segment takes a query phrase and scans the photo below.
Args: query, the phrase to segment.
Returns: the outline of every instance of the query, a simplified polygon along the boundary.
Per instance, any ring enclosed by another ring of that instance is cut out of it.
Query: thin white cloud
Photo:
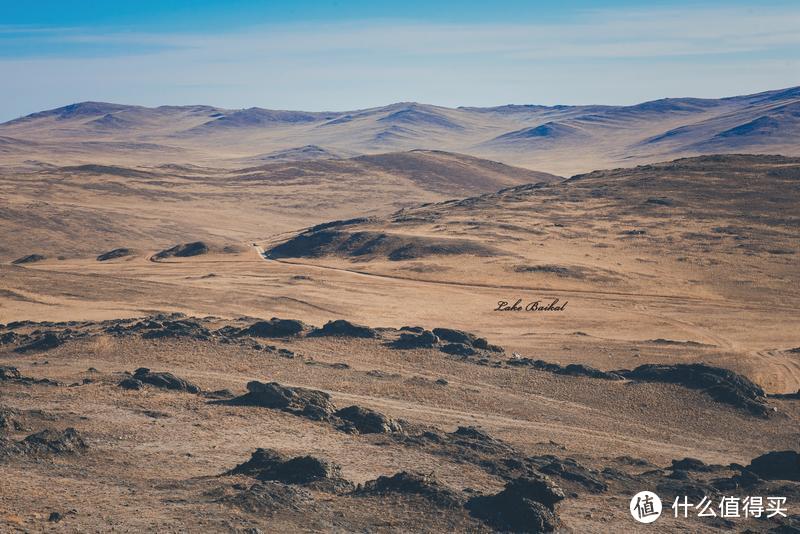
[[[720,96],[798,84],[797,59],[800,55],[800,6],[768,10],[730,9],[586,11],[568,24],[431,24],[383,21],[304,25],[252,27],[242,31],[204,35],[91,32],[68,29],[51,30],[46,40],[99,47],[95,54],[36,57],[34,53],[0,59],[0,68],[6,81],[0,85],[0,119],[76,100],[95,99],[147,104],[202,102],[233,107],[253,106],[313,109],[347,109],[382,104],[396,100],[417,100],[448,105],[483,105],[505,103],[631,103],[651,98],[682,95]],[[104,57],[103,46],[113,49],[117,57]],[[6,35],[2,42],[15,39]]]

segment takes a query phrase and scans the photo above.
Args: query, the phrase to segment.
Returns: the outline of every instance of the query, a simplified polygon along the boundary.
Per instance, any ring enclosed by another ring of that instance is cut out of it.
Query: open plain
[[[627,506],[632,495],[647,488],[665,501],[660,532],[791,532],[800,527],[800,404],[800,159],[795,158],[797,88],[717,101],[671,99],[629,107],[447,109],[414,104],[337,114],[224,110],[203,106],[149,109],[89,102],[0,124],[0,530],[65,532],[512,531],[637,532]],[[788,498],[788,517],[725,519],[674,516],[670,507],[676,496],[782,495]],[[565,155],[583,142],[584,159]],[[625,133],[611,137],[591,125]]]

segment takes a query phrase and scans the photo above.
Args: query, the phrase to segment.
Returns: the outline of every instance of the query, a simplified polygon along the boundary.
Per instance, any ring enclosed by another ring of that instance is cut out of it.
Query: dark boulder
[[[444,328],[435,328],[431,331],[441,339],[448,342],[472,346],[477,337],[470,333],[459,330]]]
[[[375,329],[365,326],[355,324],[345,320],[340,319],[327,322],[323,327],[314,330],[308,335],[322,337],[326,336],[345,337],[368,338],[378,338],[378,333]]]
[[[381,476],[374,480],[368,481],[354,493],[358,495],[384,495],[388,494],[419,495],[439,506],[446,507],[460,507],[463,503],[461,496],[449,488],[441,484],[431,476],[402,471],[392,476]]]
[[[321,391],[297,387],[288,387],[275,382],[267,383],[252,381],[247,384],[248,393],[230,400],[227,404],[256,406],[277,409],[315,420],[328,420],[337,409],[332,402],[329,394]]]
[[[133,390],[140,390],[144,388],[144,383],[137,379],[128,377],[121,380],[118,384],[118,386],[124,389]]]
[[[565,498],[564,492],[546,476],[520,478],[510,481],[502,491],[495,495],[474,497],[468,501],[466,506],[473,515],[498,530],[512,532],[553,532],[561,527],[561,523],[555,511],[555,504]]]
[[[347,425],[352,427],[359,432],[364,434],[373,433],[385,433],[398,432],[402,430],[401,425],[393,419],[389,418],[377,411],[359,406],[353,405],[341,409],[334,413],[335,416],[345,421]]]
[[[289,458],[271,449],[258,448],[252,455],[250,459],[226,473],[230,475],[237,474],[244,474],[262,480],[277,481],[289,484],[308,484],[323,480],[336,482],[340,486],[350,484],[342,478],[341,467],[335,463],[308,455]]]
[[[447,328],[434,328],[432,332],[442,340],[451,343],[464,345],[478,349],[496,352],[503,352],[503,348],[496,345],[489,344],[485,338],[481,338],[471,333],[459,330]]]
[[[681,460],[672,460],[672,464],[671,469],[674,471],[690,471],[707,472],[713,470],[713,467],[706,464],[702,460],[687,457]]]
[[[147,368],[139,368],[134,372],[133,379],[143,383],[149,384],[159,388],[172,390],[185,391],[191,393],[200,393],[200,388],[188,381],[178,377],[168,372],[152,372]]]
[[[789,450],[784,451],[773,451],[757,457],[753,459],[746,469],[763,479],[770,480],[786,480],[800,482],[800,452]]]
[[[267,338],[276,338],[297,336],[301,334],[307,327],[304,323],[298,320],[288,319],[273,318],[268,321],[258,321],[240,331],[238,335]]]
[[[439,338],[432,332],[424,329],[421,333],[401,333],[398,339],[390,344],[393,348],[404,349],[427,348],[432,348],[439,342]]]

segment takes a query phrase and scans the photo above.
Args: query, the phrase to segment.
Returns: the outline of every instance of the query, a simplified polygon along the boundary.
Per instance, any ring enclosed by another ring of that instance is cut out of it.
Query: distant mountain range
[[[203,162],[223,166],[240,166],[264,162],[338,158],[419,149],[457,152],[566,176],[594,169],[639,164],[710,153],[775,153],[800,156],[800,87],[793,88],[719,99],[670,98],[629,106],[558,106],[514,105],[486,108],[460,107],[456,109],[416,103],[399,103],[381,107],[343,112],[310,112],[273,110],[258,108],[232,110],[203,105],[147,107],[93,102],[84,102],[37,113],[0,124],[0,157],[4,163],[40,162],[54,164],[135,160],[143,156],[153,163]]]

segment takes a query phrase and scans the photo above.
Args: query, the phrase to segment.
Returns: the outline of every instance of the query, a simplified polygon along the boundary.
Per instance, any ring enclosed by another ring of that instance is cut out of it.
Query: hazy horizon
[[[215,2],[141,2],[134,6],[104,6],[85,1],[65,7],[50,1],[34,9],[20,5],[6,7],[0,29],[0,65],[5,77],[0,92],[0,122],[81,101],[98,101],[150,106],[200,103],[232,109],[255,107],[275,109],[336,111],[377,107],[391,102],[414,101],[449,107],[466,106],[485,107],[509,104],[566,105],[592,104],[627,105],[668,97],[717,98],[799,85],[800,6],[775,1],[755,9],[741,2],[708,1],[699,6],[682,0],[661,1],[642,8],[624,0],[599,2],[572,1],[553,6],[546,3],[511,1],[489,7],[478,2],[443,2],[431,7],[422,2],[384,3],[308,1],[299,3]]]
[[[237,108],[231,108],[208,102],[168,103],[149,105],[116,101],[89,100],[69,102],[49,108],[42,109],[0,121],[0,124],[38,113],[58,109],[72,105],[95,103],[155,109],[162,107],[181,107],[204,106],[222,109],[235,110],[243,110],[256,108],[277,111],[291,111],[317,113],[340,113],[384,108],[404,104],[430,106],[450,109],[469,108],[477,108],[482,109],[507,106],[543,106],[547,107],[568,106],[576,107],[583,106],[634,106],[663,99],[706,99],[713,100],[739,97],[763,93],[778,92],[800,88],[800,84],[792,86],[772,88],[754,93],[741,93],[702,97],[694,95],[666,96],[654,99],[621,104],[611,104],[603,102],[586,102],[570,104],[559,103],[546,105],[534,102],[509,102],[484,106],[477,106],[466,103],[449,106],[435,103],[406,100],[394,101],[363,108],[342,108],[314,109],[306,107],[296,108],[270,108],[254,105]]]

